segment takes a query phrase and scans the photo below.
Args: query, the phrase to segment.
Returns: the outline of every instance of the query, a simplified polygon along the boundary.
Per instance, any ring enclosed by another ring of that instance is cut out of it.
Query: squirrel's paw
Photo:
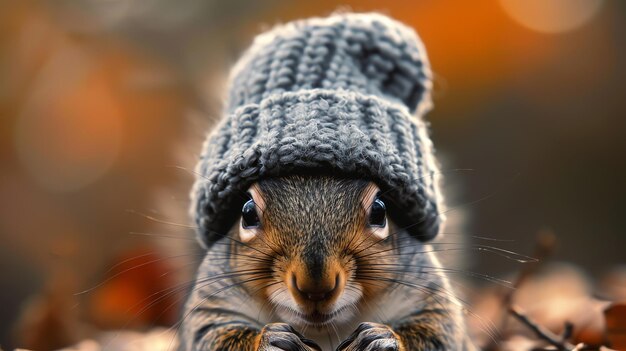
[[[289,325],[284,323],[273,323],[271,324],[267,324],[262,330],[258,337],[258,351],[322,351],[321,349],[314,341],[307,339]]]
[[[404,351],[404,348],[398,335],[388,326],[382,324],[372,323],[361,323],[355,331],[344,341],[337,347],[337,351]]]

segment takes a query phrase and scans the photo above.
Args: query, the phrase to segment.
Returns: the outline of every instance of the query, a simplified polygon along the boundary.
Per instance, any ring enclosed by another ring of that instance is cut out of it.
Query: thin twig
[[[506,308],[510,307],[512,303],[513,297],[517,289],[518,289],[537,271],[554,252],[556,245],[556,236],[552,231],[545,229],[537,234],[533,256],[537,261],[526,263],[518,275],[513,285],[514,289],[509,290],[503,298],[503,306]]]
[[[519,321],[530,329],[541,339],[547,342],[556,348],[560,351],[571,351],[576,350],[576,346],[575,346],[568,342],[559,340],[559,337],[550,331],[540,326],[534,322],[527,316],[514,306],[509,307],[509,312]]]
[[[564,325],[564,329],[562,334],[561,336],[561,340],[564,342],[570,339],[571,338],[573,334],[574,326],[571,322],[567,321],[566,321]]]
[[[518,274],[513,284],[513,288],[503,293],[501,304],[503,310],[506,310],[510,308],[513,302],[513,298],[515,293],[545,262],[552,254],[556,246],[556,237],[552,231],[546,229],[539,232],[536,237],[534,252],[532,256],[537,260],[533,262],[526,263]],[[498,329],[501,334],[507,329],[508,315],[504,312],[498,324]],[[492,341],[483,348],[487,351],[492,351],[497,349],[497,341],[492,339]]]

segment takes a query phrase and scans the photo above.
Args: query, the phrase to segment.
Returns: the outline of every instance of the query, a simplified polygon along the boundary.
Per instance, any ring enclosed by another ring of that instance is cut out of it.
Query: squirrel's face
[[[283,320],[295,325],[321,327],[331,323],[337,324],[347,321],[359,310],[369,308],[366,301],[373,299],[387,288],[392,280],[394,248],[384,204],[377,186],[365,180],[324,177],[294,177],[263,180],[253,185],[249,190],[250,200],[243,205],[240,223],[236,227],[232,261],[236,270],[251,272],[251,276],[243,282],[246,289],[270,311],[277,313]],[[389,271],[379,268],[389,262]]]

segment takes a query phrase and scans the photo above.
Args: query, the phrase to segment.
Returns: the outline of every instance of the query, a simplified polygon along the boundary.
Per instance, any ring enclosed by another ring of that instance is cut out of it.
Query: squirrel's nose
[[[298,293],[304,298],[313,302],[317,302],[329,299],[332,297],[340,284],[340,273],[331,274],[326,278],[319,280],[301,276],[299,278],[296,273],[292,273],[292,285]]]

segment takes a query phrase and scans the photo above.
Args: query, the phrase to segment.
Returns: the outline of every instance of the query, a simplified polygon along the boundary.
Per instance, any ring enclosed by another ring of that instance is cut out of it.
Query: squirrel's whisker
[[[448,251],[455,251],[472,250],[491,253],[519,263],[530,263],[537,262],[538,259],[509,250],[493,246],[476,244],[466,245],[456,243],[442,242],[436,242],[428,244],[430,246],[458,245],[461,247],[449,248],[433,248],[428,250],[412,252],[409,254]],[[414,242],[407,245],[395,246],[395,247],[383,249],[368,253],[367,255],[361,255],[358,257],[366,257],[398,250],[405,248],[411,248],[415,246]],[[361,251],[354,254],[358,255]]]
[[[482,279],[513,290],[514,288],[511,282],[506,280],[494,277],[489,275],[471,271],[448,268],[429,266],[417,265],[394,265],[397,267],[417,268],[420,271],[414,271],[406,269],[388,269],[395,264],[372,264],[362,270],[365,272],[370,271],[383,272],[392,271],[396,273],[411,273],[418,274],[422,273],[429,274],[434,274],[439,272],[454,273],[461,274]],[[376,266],[385,268],[371,268]]]
[[[96,285],[92,287],[82,291],[72,294],[75,296],[82,295],[92,291],[119,276],[135,269],[149,265],[154,263],[161,262],[172,259],[184,257],[197,256],[196,254],[180,254],[182,255],[177,255],[160,258],[141,263],[135,266],[127,268],[105,279]],[[145,255],[140,255],[133,259],[140,257],[145,257]],[[121,262],[116,265],[122,264]]]
[[[131,232],[127,233],[130,235],[143,236],[154,237],[172,239],[181,240],[194,241],[198,240],[194,237],[188,236],[178,236],[163,234],[152,233],[140,232]]]

